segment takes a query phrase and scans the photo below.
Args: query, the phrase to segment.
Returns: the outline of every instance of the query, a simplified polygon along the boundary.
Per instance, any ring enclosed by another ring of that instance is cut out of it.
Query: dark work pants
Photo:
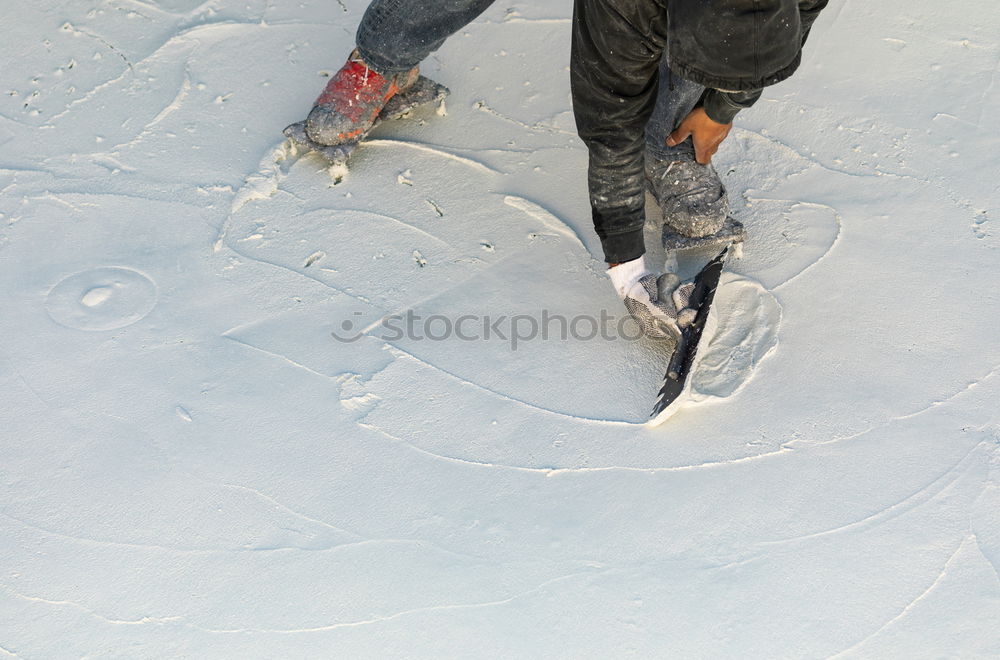
[[[628,261],[643,255],[644,189],[644,154],[660,159],[674,160],[695,158],[689,141],[670,149],[665,143],[666,137],[695,106],[704,94],[704,87],[670,74],[664,56],[665,12],[658,2],[626,0],[575,0],[571,62],[571,88],[578,131],[589,152],[588,179],[593,220],[608,262]],[[375,0],[368,8],[356,33],[359,54],[370,67],[384,74],[411,69],[442,45],[446,38],[477,18],[494,0]]]
[[[642,231],[645,217],[644,200],[645,182],[644,165],[647,125],[652,125],[658,142],[698,103],[704,89],[670,74],[663,57],[666,41],[666,9],[657,2],[628,0],[575,0],[572,34],[571,83],[573,106],[578,132],[589,151],[588,181],[593,220],[608,262],[625,262],[641,256],[645,250]],[[668,117],[650,122],[659,97]],[[668,80],[663,81],[658,73],[661,68]],[[649,145],[659,151],[659,144]]]

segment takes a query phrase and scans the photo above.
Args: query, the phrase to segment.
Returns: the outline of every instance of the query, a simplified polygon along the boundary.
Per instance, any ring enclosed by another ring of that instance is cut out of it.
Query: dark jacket
[[[802,45],[814,20],[828,0],[672,0],[664,3],[667,17],[667,48],[671,69],[682,77],[710,88],[734,91],[756,90],[779,82],[791,76],[800,63]]]
[[[671,73],[707,87],[703,105],[711,118],[728,124],[739,109],[750,106],[759,96],[759,89],[788,78],[800,64],[802,46],[813,22],[829,0],[575,0],[571,65],[571,86],[578,133],[589,149],[589,186],[594,225],[604,247],[606,261],[614,263],[635,259],[643,254],[644,192],[643,154],[645,126],[652,112],[658,88],[658,67],[665,50]]]

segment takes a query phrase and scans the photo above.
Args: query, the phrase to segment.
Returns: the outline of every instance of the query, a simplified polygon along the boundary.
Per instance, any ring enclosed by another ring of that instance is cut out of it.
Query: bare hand
[[[722,124],[710,119],[703,107],[695,107],[666,140],[666,145],[672,147],[681,143],[690,136],[694,145],[696,161],[701,164],[708,165],[721,144],[729,134],[733,124]]]

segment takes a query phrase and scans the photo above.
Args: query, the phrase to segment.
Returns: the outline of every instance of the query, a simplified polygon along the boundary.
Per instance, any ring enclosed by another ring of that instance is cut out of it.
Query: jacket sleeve
[[[739,111],[750,107],[761,97],[762,89],[739,92],[731,92],[713,89],[707,89],[703,99],[703,106],[710,119],[719,123],[727,124],[732,122]]]

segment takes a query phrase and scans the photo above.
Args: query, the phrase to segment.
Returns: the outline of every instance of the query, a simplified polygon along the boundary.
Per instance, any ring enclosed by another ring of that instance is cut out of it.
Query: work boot
[[[392,97],[410,88],[418,78],[418,67],[405,72],[384,76],[367,66],[355,50],[341,69],[332,77],[315,103],[306,121],[306,133],[311,140],[322,145],[333,146],[360,139],[372,126],[385,105]]]
[[[726,191],[715,169],[710,165],[702,165],[693,160],[660,160],[647,153],[645,164],[647,185],[657,202],[663,214],[664,230],[664,244],[667,248],[668,236],[684,239],[716,239],[720,232],[737,237],[740,242],[743,237],[743,226],[729,217],[729,206]],[[702,242],[697,240],[690,240],[685,247],[692,247]]]

